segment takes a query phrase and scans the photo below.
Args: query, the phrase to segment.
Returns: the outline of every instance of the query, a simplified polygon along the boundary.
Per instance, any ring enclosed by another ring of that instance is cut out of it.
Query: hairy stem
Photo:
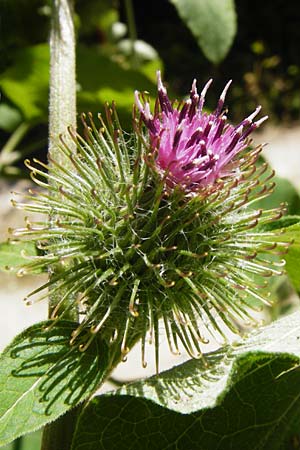
[[[74,0],[52,0],[52,18],[50,38],[50,83],[49,106],[49,158],[53,159],[64,166],[69,163],[66,157],[57,149],[58,137],[61,133],[65,134],[68,126],[76,129],[76,87],[75,64],[75,36],[73,20],[73,14]],[[66,138],[70,146],[74,145],[69,137],[66,134]]]
[[[60,134],[64,134],[64,138],[70,147],[75,146],[66,131],[69,126],[76,129],[76,86],[75,63],[75,36],[73,18],[74,0],[52,0],[52,16],[50,38],[50,81],[49,104],[49,145],[48,156],[50,164],[52,159],[64,167],[70,166],[70,162],[60,150],[58,144]],[[64,293],[60,292],[57,294],[51,295],[49,301],[49,317],[63,294]],[[76,308],[71,308],[69,316],[64,316],[66,319],[77,320],[77,312]],[[55,272],[60,272],[60,267],[58,264]],[[52,217],[55,221],[58,217]],[[70,303],[74,300],[70,298]],[[69,167],[71,171],[73,167]]]
[[[50,38],[50,82],[49,105],[49,148],[48,153],[49,163],[54,160],[65,167],[70,166],[70,164],[58,147],[58,140],[61,133],[65,134],[65,139],[69,146],[73,146],[71,140],[66,133],[67,127],[76,128],[76,87],[75,64],[75,37],[73,19],[74,0],[52,0],[52,16]],[[42,450],[70,450],[73,433],[76,421],[77,412],[76,408],[45,427],[42,440]],[[60,292],[49,297],[49,317],[51,317],[52,312],[60,300],[64,292]],[[76,307],[72,307],[64,319],[77,320],[78,314]],[[55,269],[55,273],[50,273],[50,277],[61,270],[59,263]],[[57,220],[56,216],[50,219]],[[68,301],[73,302],[72,297]]]

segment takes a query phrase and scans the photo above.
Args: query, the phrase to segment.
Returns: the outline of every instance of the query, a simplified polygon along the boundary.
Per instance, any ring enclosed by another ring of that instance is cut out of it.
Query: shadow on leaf
[[[77,325],[71,322],[62,322],[47,328],[49,321],[41,325],[32,327],[18,337],[7,351],[15,366],[11,373],[11,378],[32,380],[32,385],[29,389],[28,396],[33,389],[35,401],[44,406],[41,411],[38,407],[40,413],[47,415],[55,414],[56,409],[63,403],[69,407],[73,407],[90,394],[94,392],[101,381],[106,367],[107,357],[107,350],[97,337],[85,352],[81,352],[76,346],[70,346],[70,335]]]

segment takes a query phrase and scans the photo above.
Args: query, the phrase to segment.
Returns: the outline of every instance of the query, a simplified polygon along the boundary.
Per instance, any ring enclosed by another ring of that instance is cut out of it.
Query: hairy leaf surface
[[[80,352],[77,346],[71,347],[69,343],[71,334],[77,325],[72,322],[63,321],[54,326],[52,321],[46,321],[33,326],[27,329],[15,338],[11,344],[5,349],[0,358],[0,445],[7,443],[21,435],[35,430],[56,418],[92,394],[102,379],[106,367],[107,357],[107,351],[96,338],[86,352]]]

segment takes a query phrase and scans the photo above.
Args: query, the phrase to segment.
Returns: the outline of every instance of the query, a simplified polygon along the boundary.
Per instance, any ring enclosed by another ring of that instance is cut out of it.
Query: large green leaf
[[[49,69],[49,48],[45,43],[31,47],[23,48],[14,55],[15,63],[6,70],[1,76],[0,85],[2,90],[5,94],[14,104],[18,106],[27,120],[33,120],[42,121],[47,119],[48,111],[48,91]]]
[[[181,18],[191,31],[195,37],[200,47],[207,58],[214,63],[220,62],[227,54],[232,44],[237,29],[234,0],[170,0],[176,8]]]
[[[22,264],[28,263],[28,258],[33,257],[37,255],[37,250],[35,244],[30,242],[26,242],[14,243],[10,241],[0,243],[0,271],[8,271],[6,270],[15,271],[19,269]]]
[[[300,424],[300,372],[298,368],[300,359],[300,313],[297,312],[255,332],[235,346],[225,348],[218,352],[207,354],[204,361],[192,360],[154,377],[125,386],[114,394],[108,394],[94,398],[82,413],[73,442],[72,450],[146,449],[159,450],[172,449],[176,450],[239,449],[274,450],[286,448],[285,444]]]
[[[69,343],[71,334],[77,325],[72,322],[63,321],[54,326],[50,320],[33,326],[29,328],[15,338],[13,342],[6,348],[0,358],[0,447],[21,435],[35,430],[58,417],[93,393],[102,379],[107,362],[107,351],[96,338],[85,352],[81,352],[76,345],[71,347]]]

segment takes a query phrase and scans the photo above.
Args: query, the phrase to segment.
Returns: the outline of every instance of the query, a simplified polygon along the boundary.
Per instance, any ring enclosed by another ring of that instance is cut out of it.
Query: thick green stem
[[[69,163],[63,154],[59,150],[57,145],[58,141],[58,137],[61,133],[65,134],[66,138],[70,146],[74,145],[70,138],[66,134],[67,127],[76,128],[76,87],[75,64],[75,36],[73,20],[73,0],[52,0],[52,18],[50,38],[50,85],[49,108],[49,157],[60,163],[64,166]]]
[[[74,0],[52,0],[52,16],[50,38],[50,81],[49,104],[49,145],[48,156],[50,164],[53,159],[64,167],[68,167],[72,170],[70,162],[59,148],[59,135],[63,133],[65,142],[72,148],[74,144],[67,132],[68,127],[76,128],[76,85],[75,62],[75,37],[73,17]],[[49,297],[49,317],[64,293],[59,291],[59,293]],[[68,318],[65,314],[64,319],[77,320],[77,315],[76,308],[72,308]],[[56,272],[61,270],[60,265],[57,265]],[[52,217],[54,221],[58,217]],[[70,298],[70,303],[74,300]]]
[[[73,144],[66,131],[68,127],[76,128],[76,87],[75,64],[75,36],[73,20],[73,16],[74,0],[52,0],[52,16],[50,38],[50,81],[49,114],[49,147],[48,154],[50,166],[53,159],[64,167],[70,166],[70,162],[66,159],[64,155],[60,150],[58,144],[59,135],[64,134],[65,140],[71,148]],[[45,427],[42,440],[42,450],[70,450],[73,433],[76,421],[77,409],[74,409],[52,423]],[[65,293],[60,291],[59,294],[53,294],[49,299],[49,318],[61,298]],[[64,319],[77,320],[77,311],[75,306],[68,315],[64,315]],[[55,270],[56,274],[60,269],[59,263]],[[51,218],[56,221],[56,216]],[[69,301],[74,303],[72,298]]]

